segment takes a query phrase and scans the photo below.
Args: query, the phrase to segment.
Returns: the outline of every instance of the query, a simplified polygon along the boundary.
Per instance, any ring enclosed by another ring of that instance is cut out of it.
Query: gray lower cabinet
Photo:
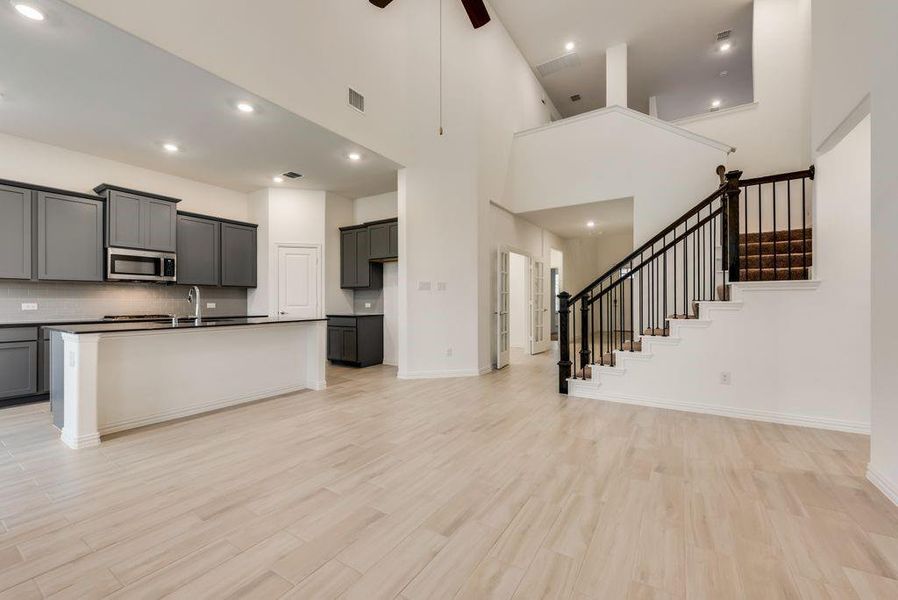
[[[27,189],[5,185],[0,185],[0,278],[13,279],[30,279],[32,275],[32,191]]]
[[[41,191],[37,195],[38,279],[66,281],[104,281],[103,259],[103,222],[104,204],[102,200]]]
[[[383,315],[329,315],[328,319],[327,338],[327,359],[333,362],[348,364],[359,367],[365,367],[383,363]]]
[[[257,230],[256,226],[222,222],[220,235],[221,253],[221,285],[235,287],[257,287]]]
[[[183,214],[179,214],[177,218],[177,237],[178,257],[177,280],[179,284],[217,286],[220,282],[221,226],[219,221],[209,218]]]
[[[105,222],[107,245],[113,247],[169,252],[177,252],[177,204],[179,199],[103,184],[93,190],[106,198],[108,205]]]
[[[38,394],[38,350],[37,327],[0,328],[0,400]]]

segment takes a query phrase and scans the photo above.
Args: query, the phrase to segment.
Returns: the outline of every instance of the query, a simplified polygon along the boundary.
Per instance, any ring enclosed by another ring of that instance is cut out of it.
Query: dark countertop
[[[382,313],[347,313],[345,314],[331,314],[325,315],[329,318],[335,317],[338,318],[348,318],[371,317],[382,317],[385,315]]]
[[[252,317],[221,320],[214,320],[210,317],[203,321],[198,325],[191,321],[183,321],[174,326],[171,321],[161,322],[157,321],[145,322],[105,322],[90,324],[47,325],[48,330],[72,334],[90,334],[124,332],[155,331],[195,331],[212,328],[242,326],[290,324],[310,322],[323,322],[327,319],[310,319],[280,320],[263,317]]]
[[[162,322],[162,319],[143,319],[128,321],[119,321],[105,320],[101,318],[94,319],[64,319],[32,321],[10,322],[0,322],[0,328],[31,327],[71,325],[101,324],[122,323],[143,323]],[[256,318],[266,318],[266,316],[260,315],[241,315],[237,316],[227,315],[223,316],[213,315],[206,315],[205,319],[209,320],[214,319],[233,319]],[[180,321],[192,320],[194,317],[179,317]],[[170,322],[170,319],[165,319],[164,322]]]

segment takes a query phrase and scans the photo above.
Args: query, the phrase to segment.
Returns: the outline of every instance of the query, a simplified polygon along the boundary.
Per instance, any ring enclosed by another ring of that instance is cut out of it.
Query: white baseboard
[[[642,406],[735,418],[757,421],[870,435],[870,423],[859,422],[762,410],[737,408],[679,401],[624,394],[610,394],[602,392],[599,386],[575,385],[570,388],[569,395],[591,399]]]
[[[872,464],[868,464],[867,475],[867,479],[889,499],[894,504],[898,507],[898,483],[890,481],[881,471],[875,468]]]
[[[453,378],[470,377],[476,377],[490,372],[489,368],[484,369],[480,368],[474,369],[447,370],[421,371],[411,371],[401,372],[397,375],[398,379],[408,380],[425,379]]]
[[[326,380],[322,380],[320,381],[310,381],[306,382],[306,389],[314,391],[321,391],[326,389],[327,385]]]
[[[104,435],[178,419],[233,406],[308,389],[305,385],[297,385],[263,390],[254,393],[223,398],[179,408],[170,409],[147,415],[109,422],[99,427],[99,435]],[[62,436],[65,442],[65,431]],[[319,384],[325,385],[324,381]]]
[[[99,446],[100,444],[100,434],[95,432],[96,433],[84,434],[77,437],[66,433],[68,432],[63,428],[60,438],[69,448],[76,449],[81,449]]]

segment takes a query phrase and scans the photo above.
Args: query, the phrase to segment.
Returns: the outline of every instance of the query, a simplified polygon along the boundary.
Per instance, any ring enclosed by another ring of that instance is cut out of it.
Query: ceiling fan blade
[[[370,3],[378,7],[379,8],[384,8],[392,2],[392,0],[370,0]]]
[[[466,10],[474,28],[477,29],[490,22],[491,19],[483,0],[461,0]]]

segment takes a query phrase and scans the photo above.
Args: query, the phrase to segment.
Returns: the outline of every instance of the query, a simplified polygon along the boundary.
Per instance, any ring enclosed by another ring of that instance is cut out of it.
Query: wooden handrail
[[[741,180],[739,185],[742,187],[787,181],[798,179],[806,178],[814,180],[815,176],[815,167],[811,166],[808,170],[765,176]]]

